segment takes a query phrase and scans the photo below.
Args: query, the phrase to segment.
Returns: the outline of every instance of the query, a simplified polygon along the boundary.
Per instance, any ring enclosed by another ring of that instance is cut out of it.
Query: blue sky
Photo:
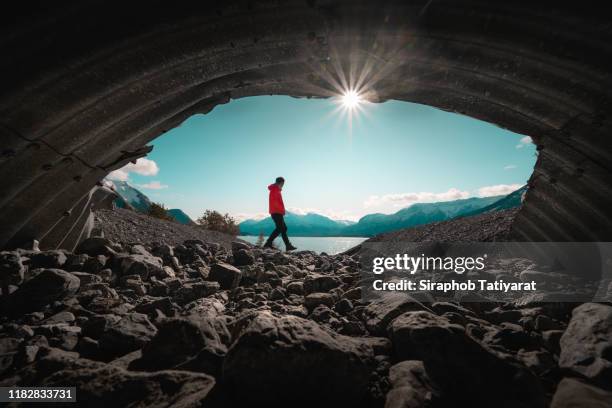
[[[391,101],[380,104],[365,104],[350,123],[345,114],[338,113],[338,101],[318,99],[299,99],[283,96],[261,96],[234,100],[218,107],[207,115],[196,115],[152,142],[154,149],[146,159],[110,174],[111,178],[127,180],[155,201],[163,203],[169,208],[181,208],[194,219],[210,208],[241,218],[262,216],[267,210],[267,187],[278,175],[287,178],[283,193],[286,206],[296,212],[317,212],[338,219],[356,219],[368,213],[378,212],[391,213],[417,202],[442,201],[466,197],[504,194],[525,183],[532,173],[536,158],[535,148],[529,138],[468,117],[413,103]]]

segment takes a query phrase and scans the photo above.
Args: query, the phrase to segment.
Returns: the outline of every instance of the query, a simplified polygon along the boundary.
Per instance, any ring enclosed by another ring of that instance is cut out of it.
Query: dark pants
[[[289,246],[291,245],[288,238],[287,233],[287,227],[285,223],[283,214],[270,214],[274,222],[276,227],[267,240],[266,245],[271,245],[275,238],[279,235],[281,235],[284,242],[285,246]]]

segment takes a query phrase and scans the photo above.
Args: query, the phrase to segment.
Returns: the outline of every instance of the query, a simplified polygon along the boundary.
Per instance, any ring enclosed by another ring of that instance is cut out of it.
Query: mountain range
[[[292,235],[297,236],[371,236],[382,233],[450,219],[517,207],[521,205],[523,193],[527,190],[525,186],[505,196],[479,197],[432,203],[418,203],[402,209],[392,214],[384,214],[378,213],[365,215],[357,222],[334,220],[319,214],[311,213],[300,215],[292,213],[286,213],[285,221]],[[249,235],[270,234],[275,227],[271,217],[259,220],[246,220],[239,224],[241,235]]]
[[[147,213],[152,203],[152,202],[146,195],[136,188],[131,185],[126,181],[111,180],[106,180],[107,185],[111,185],[119,196],[115,201],[115,205],[120,208],[127,208],[142,213]],[[167,214],[174,218],[176,222],[183,224],[195,224],[193,220],[184,212],[180,209],[168,209]]]
[[[517,207],[521,205],[523,195],[527,189],[526,185],[519,189],[507,195],[488,197],[475,197],[450,201],[431,203],[418,203],[402,209],[392,214],[375,213],[366,215],[357,221],[337,220],[315,213],[299,214],[288,212],[284,218],[292,236],[361,236],[368,237],[382,233],[440,221],[444,221],[459,217],[469,216]],[[119,196],[115,201],[116,207],[127,208],[143,213],[147,213],[152,202],[146,195],[125,181],[119,181],[113,180],[106,183],[112,185]],[[271,217],[257,220],[249,219],[238,224],[242,235],[269,235],[274,229],[274,224]],[[194,224],[193,220],[180,209],[168,209],[168,214],[181,224]]]

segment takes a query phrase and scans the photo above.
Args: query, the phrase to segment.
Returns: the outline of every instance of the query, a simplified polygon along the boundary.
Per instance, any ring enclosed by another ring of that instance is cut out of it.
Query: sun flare
[[[362,101],[362,99],[358,92],[354,90],[348,90],[343,94],[341,99],[344,106],[349,109],[353,109],[357,107]]]

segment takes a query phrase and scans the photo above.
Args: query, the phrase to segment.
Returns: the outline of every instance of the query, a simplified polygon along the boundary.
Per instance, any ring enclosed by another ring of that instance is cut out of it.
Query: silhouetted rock
[[[146,315],[138,313],[129,313],[118,320],[110,323],[104,329],[99,339],[100,349],[101,353],[107,358],[119,356],[141,348],[150,341],[157,331],[156,327],[150,322]]]
[[[149,373],[128,371],[113,365],[84,360],[77,360],[72,364],[66,366],[43,379],[40,383],[46,386],[72,386],[77,388],[77,399],[80,405],[91,407],[105,407],[122,406],[141,407],[160,406],[193,407],[205,400],[215,383],[213,378],[205,374],[182,371],[161,371]]]
[[[612,306],[606,304],[586,303],[574,309],[570,322],[560,341],[561,352],[559,362],[560,367],[574,372],[594,382],[612,390]]]
[[[24,278],[24,274],[25,268],[22,262],[21,257],[18,252],[12,252],[4,251],[0,253],[0,282],[3,290],[9,285],[16,285],[21,284]]]
[[[578,379],[570,378],[564,378],[559,384],[552,400],[550,408],[577,408],[581,407],[590,408],[608,408],[612,407],[612,391],[608,391],[594,386]]]
[[[12,315],[17,315],[40,310],[45,306],[53,301],[60,300],[76,293],[80,285],[79,279],[70,273],[59,269],[45,269],[21,285],[18,290],[11,294],[8,302],[8,312]]]
[[[480,344],[467,334],[462,326],[450,323],[447,319],[425,311],[413,311],[404,313],[393,321],[389,328],[395,352],[400,359],[422,360],[428,375],[440,388],[443,393],[452,395],[455,401],[480,407],[489,407],[500,400],[507,404],[529,407],[543,407],[545,402],[544,393],[537,378],[526,369],[508,356],[497,353]]]
[[[356,339],[328,332],[312,321],[293,316],[276,317],[269,313],[258,313],[241,333],[230,349],[224,363],[223,370],[223,380],[241,390],[234,397],[242,403],[267,404],[274,406],[302,406],[308,403],[314,403],[326,406],[334,402],[347,406],[357,403],[361,403],[367,394],[367,386],[371,371],[372,348]]]
[[[158,332],[142,350],[142,358],[134,362],[131,367],[137,369],[155,370],[171,368],[175,368],[181,364],[190,363],[189,368],[193,371],[205,372],[215,376],[219,374],[222,360],[227,351],[213,323],[208,319],[191,319],[177,318],[164,320],[158,327]]]

